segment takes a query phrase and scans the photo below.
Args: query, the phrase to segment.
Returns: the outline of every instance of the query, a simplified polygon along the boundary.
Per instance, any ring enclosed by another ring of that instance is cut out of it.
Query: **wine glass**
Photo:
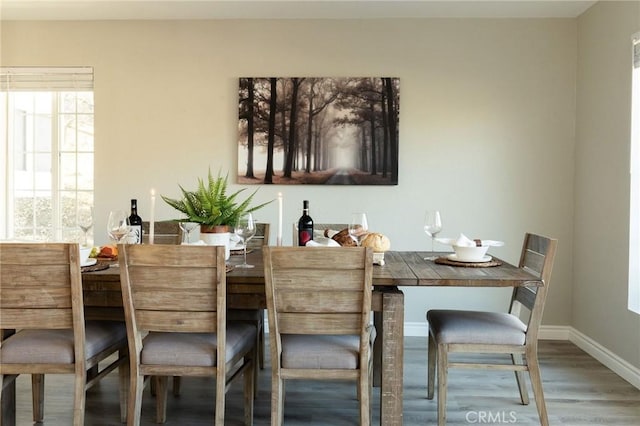
[[[351,238],[355,241],[358,246],[360,245],[360,237],[368,231],[368,226],[367,217],[365,213],[353,213],[351,220],[348,227],[348,231]]]
[[[121,210],[115,210],[110,212],[107,225],[107,230],[109,237],[117,243],[120,242],[125,242],[125,237],[127,237],[129,233],[129,220],[128,215],[125,211]]]
[[[180,228],[183,232],[182,239],[182,244],[189,244],[190,242],[190,234],[198,225],[198,223],[192,222],[178,222]]]
[[[240,217],[234,228],[234,232],[243,243],[244,264],[236,265],[236,268],[253,268],[255,265],[249,265],[246,260],[247,248],[247,244],[250,239],[255,235],[256,231],[256,223],[251,213],[248,213]]]
[[[77,223],[79,227],[80,227],[84,234],[84,241],[83,246],[88,246],[88,234],[89,230],[93,227],[93,208],[89,206],[84,206],[79,208],[77,215]]]
[[[438,257],[434,255],[434,240],[436,236],[442,229],[442,224],[441,219],[440,212],[436,210],[427,210],[425,217],[424,230],[427,235],[431,237],[432,246],[431,249],[432,255],[425,258],[425,260],[434,260]]]

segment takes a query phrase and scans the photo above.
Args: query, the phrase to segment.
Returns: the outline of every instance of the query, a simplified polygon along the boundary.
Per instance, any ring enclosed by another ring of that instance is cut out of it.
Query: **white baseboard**
[[[570,341],[627,381],[635,387],[640,389],[640,369],[632,365],[594,340],[570,326],[547,326],[540,327],[539,336],[541,340],[566,340]],[[426,322],[405,322],[404,329],[405,336],[420,337],[426,337],[428,332],[428,327]]]

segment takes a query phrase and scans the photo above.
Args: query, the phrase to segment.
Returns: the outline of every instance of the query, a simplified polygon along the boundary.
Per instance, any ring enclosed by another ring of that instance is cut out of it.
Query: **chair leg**
[[[156,381],[156,423],[162,424],[166,422],[166,408],[167,404],[168,384],[168,376],[156,376],[151,379]]]
[[[259,343],[258,349],[259,351],[259,367],[262,371],[264,369],[265,359],[265,339],[264,316],[264,309],[259,309],[260,316],[258,333]],[[256,384],[257,386],[257,381]]]
[[[86,370],[83,370],[80,374],[76,372],[74,383],[74,426],[84,426],[85,403],[86,397],[86,383],[87,381]]]
[[[429,332],[428,343],[428,358],[427,362],[428,366],[427,373],[427,379],[428,383],[427,390],[427,399],[433,399],[434,395],[435,380],[436,372],[437,350],[437,346],[434,339]]]
[[[529,405],[529,399],[523,372],[521,371],[514,371],[519,391],[522,404],[525,405]],[[523,365],[521,353],[516,353],[511,355],[512,363],[515,365]]]
[[[144,385],[144,377],[140,375],[138,369],[133,369],[130,371],[129,390],[129,394],[127,406],[127,426],[139,426],[141,413],[142,396]]]
[[[253,416],[255,392],[255,372],[258,368],[258,347],[254,347],[250,354],[250,358],[244,361],[250,363],[249,369],[245,370],[243,374],[244,386],[244,402],[245,426],[253,426]]]
[[[44,392],[45,386],[44,381],[45,379],[44,374],[31,374],[32,388],[32,399],[33,421],[36,422],[43,422],[44,412]]]
[[[119,389],[120,403],[121,423],[126,423],[127,415],[127,404],[128,394],[129,378],[130,374],[129,369],[129,364],[128,360],[118,366],[119,376]],[[128,356],[128,349],[124,348],[119,351],[119,356],[124,357]]]
[[[278,376],[274,374],[272,378],[272,387],[271,410],[271,426],[282,426],[283,424],[284,399],[285,395],[284,386],[284,381]]]
[[[370,426],[370,393],[369,391],[370,387],[370,383],[369,379],[370,377],[369,368],[365,369],[367,370],[361,369],[360,372],[360,376],[358,380],[358,393],[360,397],[360,405],[359,403],[360,411],[360,426]]]
[[[537,353],[534,351],[526,355],[532,387],[541,426],[549,426],[548,418],[541,379],[541,375],[538,362]]]
[[[173,376],[173,396],[176,397],[180,396],[181,388],[181,376]]]
[[[438,378],[438,394],[437,398],[438,414],[438,426],[444,426],[446,423],[446,409],[447,387],[448,365],[448,352],[447,345],[443,344],[439,344],[437,347],[437,358],[438,370],[437,374]]]
[[[218,370],[216,376],[216,382],[215,405],[215,426],[224,426],[225,407],[226,377],[226,372],[225,367],[221,368],[221,362],[218,358]]]

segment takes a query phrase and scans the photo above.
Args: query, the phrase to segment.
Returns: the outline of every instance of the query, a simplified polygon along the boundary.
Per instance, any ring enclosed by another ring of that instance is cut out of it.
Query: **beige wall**
[[[571,322],[574,327],[635,366],[640,368],[640,316],[627,310],[628,284],[629,174],[631,79],[631,35],[640,30],[640,2],[599,2],[578,19],[578,55],[575,200],[573,313]]]
[[[507,244],[492,253],[517,263],[524,232],[531,231],[559,238],[560,244],[544,323],[563,326],[571,323],[576,60],[577,26],[576,19],[492,20],[437,19],[415,20],[391,20],[92,22],[2,22],[2,65],[89,65],[95,68],[96,136],[96,203],[98,243],[107,240],[102,231],[110,208],[127,208],[129,198],[138,197],[140,215],[148,217],[148,192],[153,186],[160,194],[178,195],[178,183],[190,186],[211,167],[236,173],[237,78],[241,76],[392,76],[401,78],[400,151],[400,185],[391,187],[262,186],[256,201],[272,199],[282,190],[285,201],[284,223],[290,224],[299,217],[303,198],[311,199],[311,214],[317,222],[345,222],[352,211],[367,211],[371,228],[389,235],[394,249],[426,249],[431,246],[422,230],[425,208],[440,208],[445,226],[441,236],[453,237],[462,232],[473,237],[503,240]],[[406,321],[424,324],[424,310],[433,307],[505,308],[508,296],[505,290],[437,289],[407,289]],[[276,204],[262,210],[258,218],[276,223]],[[157,218],[174,218],[174,212],[159,202]],[[291,242],[290,232],[285,232],[285,243]]]

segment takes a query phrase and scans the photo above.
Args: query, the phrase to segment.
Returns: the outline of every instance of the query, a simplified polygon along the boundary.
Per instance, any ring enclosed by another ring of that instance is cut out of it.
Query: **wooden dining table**
[[[539,286],[543,284],[539,277],[497,258],[500,265],[491,267],[466,267],[441,264],[423,258],[431,252],[399,251],[385,252],[384,265],[374,266],[372,307],[377,334],[374,346],[374,385],[380,387],[380,425],[394,426],[403,424],[403,382],[404,294],[399,287],[444,286],[487,287]],[[119,268],[114,265],[104,270],[83,273],[83,288],[86,319],[106,319],[123,318]],[[227,273],[227,302],[229,308],[266,308],[262,254],[260,250],[255,250],[247,255],[247,262],[256,266],[249,269],[234,268]],[[229,263],[233,265],[241,262],[242,256],[231,256]],[[445,256],[449,253],[436,253]]]

